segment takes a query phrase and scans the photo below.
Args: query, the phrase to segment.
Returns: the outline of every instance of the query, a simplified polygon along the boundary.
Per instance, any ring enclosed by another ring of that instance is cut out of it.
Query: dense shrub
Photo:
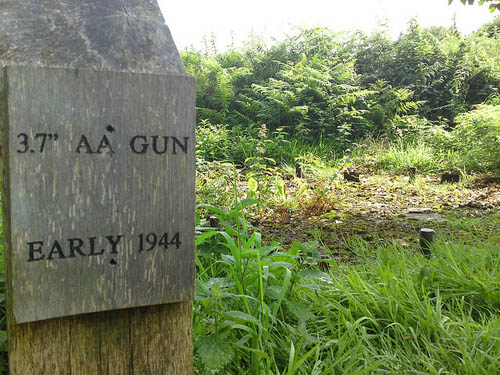
[[[230,137],[230,131],[226,125],[220,124],[215,125],[206,120],[202,120],[196,130],[196,141],[197,145],[196,152],[197,157],[201,158],[208,161],[221,160],[226,160],[231,158],[231,151],[232,143]]]
[[[478,106],[472,111],[458,115],[456,121],[457,125],[452,134],[453,143],[457,150],[462,153],[468,170],[485,171],[491,170],[500,173],[500,105],[483,104]]]

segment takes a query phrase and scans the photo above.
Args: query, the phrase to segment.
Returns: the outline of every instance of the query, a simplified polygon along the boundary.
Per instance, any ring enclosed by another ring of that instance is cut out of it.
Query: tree
[[[478,5],[482,5],[487,2],[492,4],[489,5],[489,7],[490,11],[493,12],[496,10],[500,11],[500,2],[499,2],[496,0],[479,0],[478,3]],[[467,2],[469,5],[473,5],[475,4],[475,0],[459,0],[465,5]],[[452,4],[454,0],[449,0],[449,4]]]

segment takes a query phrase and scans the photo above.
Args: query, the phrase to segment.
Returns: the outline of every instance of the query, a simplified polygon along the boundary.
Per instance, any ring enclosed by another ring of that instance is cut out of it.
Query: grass
[[[208,220],[197,218],[196,261],[197,269],[193,329],[195,340],[195,374],[314,374],[492,374],[500,372],[500,286],[500,247],[492,243],[476,242],[474,246],[442,239],[434,243],[430,259],[395,244],[375,245],[359,240],[353,242],[357,254],[353,262],[340,264],[333,259],[323,260],[314,247],[298,242],[285,249],[277,242],[265,244],[259,231],[248,222],[245,212],[258,202],[254,200],[244,200],[227,209],[210,206],[199,207],[198,212],[210,213],[217,220],[212,227]],[[461,219],[454,224],[462,228],[477,222]]]
[[[407,173],[409,167],[416,167],[419,172],[427,174],[434,173],[438,173],[447,170],[461,170],[463,166],[460,157],[457,153],[452,151],[434,148],[421,138],[407,140],[401,139],[394,141],[374,140],[370,139],[361,144],[358,148],[354,150],[354,159],[360,163],[366,165],[373,165],[376,169],[392,173]]]
[[[209,161],[219,160],[230,160],[236,164],[251,167],[255,160],[259,161],[263,158],[267,159],[267,165],[294,164],[298,160],[308,155],[312,155],[316,158],[327,160],[338,160],[341,156],[337,141],[320,138],[314,141],[306,141],[304,137],[291,137],[280,128],[270,133],[264,124],[257,134],[251,135],[240,129],[230,129],[224,125],[214,125],[207,122],[203,122],[197,126],[197,158]]]
[[[359,374],[363,373],[434,374],[491,374],[500,372],[500,290],[498,282],[500,275],[500,248],[491,244],[477,244],[473,247],[457,243],[436,242],[432,250],[432,257],[428,259],[396,245],[374,246],[358,240],[357,249],[362,259],[349,267],[330,260],[330,272],[323,272],[315,266],[319,260],[318,255],[298,243],[286,252],[277,244],[263,247],[258,231],[247,226],[240,206],[231,211],[216,211],[217,216],[224,223],[224,230],[199,226],[197,258],[198,272],[195,308],[196,374]]]
[[[485,213],[481,212],[476,209],[470,209],[466,210],[457,211],[447,214],[447,220],[446,225],[442,231],[448,234],[448,237],[456,239],[458,237],[464,241],[471,244],[475,243],[480,238],[482,242],[488,242],[495,245],[500,246],[500,212],[495,210],[491,210]]]
[[[389,174],[363,175],[361,185],[343,182],[339,170],[348,159],[328,163],[320,158],[306,157],[300,159],[307,178],[295,179],[291,165],[281,174],[274,170],[251,174],[252,184],[243,170],[234,170],[225,185],[216,180],[217,189],[225,194],[225,208],[202,206],[199,211],[208,219],[198,218],[197,247],[197,269],[194,330],[195,338],[195,366],[197,374],[410,374],[491,374],[500,372],[500,252],[498,230],[500,218],[495,210],[479,209],[470,211],[458,208],[465,202],[489,205],[494,197],[495,185],[478,191],[471,180],[456,185],[440,184],[438,178],[420,174],[412,184],[406,177]],[[413,224],[399,218],[403,208],[423,206],[441,213],[447,221],[435,225],[441,235],[434,244],[430,259],[420,255],[415,243],[403,246],[393,241],[411,233]],[[384,169],[394,172],[416,164],[422,170],[438,172],[439,168],[429,166],[438,160],[419,155],[428,146],[395,146],[392,154],[380,151],[374,160],[391,160]],[[249,222],[262,224],[262,217],[284,223],[277,236],[265,237]],[[339,259],[336,249],[330,249],[323,238],[332,233],[343,240],[351,255]],[[297,233],[297,227],[315,217],[306,231],[315,241],[290,241]],[[350,232],[359,227],[374,239],[369,243]],[[367,213],[367,221],[359,221]],[[351,159],[356,161],[356,150]]]

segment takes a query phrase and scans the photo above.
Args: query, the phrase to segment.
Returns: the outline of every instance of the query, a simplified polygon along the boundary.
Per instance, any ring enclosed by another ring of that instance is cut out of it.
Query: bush
[[[230,132],[226,125],[221,124],[213,125],[207,120],[202,120],[196,129],[197,145],[196,153],[197,157],[207,161],[224,160],[230,159],[231,155],[231,147]]]
[[[454,146],[458,151],[462,153],[465,165],[468,170],[474,170],[482,172],[489,172],[500,173],[500,105],[483,104],[478,106],[472,111],[457,116],[456,121],[456,127],[452,132],[452,138]]]

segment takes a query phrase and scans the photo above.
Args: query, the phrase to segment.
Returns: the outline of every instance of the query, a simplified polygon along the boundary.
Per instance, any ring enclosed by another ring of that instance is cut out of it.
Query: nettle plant
[[[207,374],[225,373],[227,367],[246,368],[246,373],[266,374],[281,373],[278,369],[284,366],[277,360],[285,355],[290,346],[287,336],[283,337],[281,332],[292,319],[303,323],[314,316],[305,304],[298,299],[295,292],[301,277],[329,278],[326,274],[313,272],[307,265],[316,261],[319,255],[298,243],[286,252],[276,243],[263,245],[260,232],[246,220],[245,209],[260,203],[252,198],[235,202],[230,210],[208,205],[200,205],[197,209],[210,214],[212,220],[197,218],[196,258],[197,274],[195,303],[194,307],[195,357],[196,366],[204,369]],[[299,367],[301,358],[292,358],[291,369]],[[312,355],[313,351],[301,359],[305,360]]]

